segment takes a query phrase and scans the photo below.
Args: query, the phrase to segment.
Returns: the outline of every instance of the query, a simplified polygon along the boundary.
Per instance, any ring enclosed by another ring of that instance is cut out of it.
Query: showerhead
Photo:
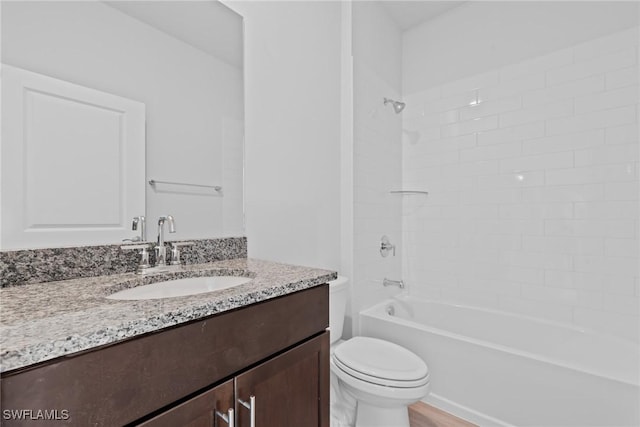
[[[403,111],[404,107],[405,109],[406,104],[402,102],[391,100],[393,99],[384,98],[384,105],[386,105],[389,103],[391,103],[396,114],[398,114]]]

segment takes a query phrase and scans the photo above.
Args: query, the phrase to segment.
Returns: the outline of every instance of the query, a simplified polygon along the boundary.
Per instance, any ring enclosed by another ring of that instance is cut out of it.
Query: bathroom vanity
[[[2,315],[2,426],[45,425],[114,426],[119,425],[170,426],[234,426],[238,427],[329,426],[329,390],[328,281],[335,277],[334,272],[238,258],[181,269],[180,276],[223,274],[251,276],[251,283],[215,292],[184,297],[139,301],[114,301],[104,297],[124,287],[138,286],[141,279],[129,274],[3,288],[0,296],[10,303]],[[39,409],[59,419],[51,421],[17,419],[6,410],[31,410],[26,418],[36,418]],[[29,309],[47,301],[50,305],[29,316]]]

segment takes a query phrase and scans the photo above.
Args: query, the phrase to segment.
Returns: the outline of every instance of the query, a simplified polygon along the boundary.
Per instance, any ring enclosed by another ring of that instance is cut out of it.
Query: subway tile
[[[415,128],[419,127],[423,128],[436,127],[442,125],[453,123],[457,122],[459,119],[458,114],[458,110],[448,110],[448,111],[425,114],[410,120],[415,121],[417,125],[411,126]],[[408,120],[403,119],[403,127],[407,124]]]
[[[448,111],[451,110],[467,106],[477,103],[477,91],[473,90],[449,96],[427,102],[424,105],[424,113],[425,115]]]
[[[499,161],[494,159],[492,160],[482,160],[466,162],[461,162],[455,165],[452,165],[442,172],[444,176],[455,175],[462,175],[464,176],[469,175],[476,176],[480,175],[497,174],[499,171]]]
[[[545,78],[544,74],[540,73],[538,74],[524,76],[508,81],[502,81],[494,86],[483,87],[478,90],[478,102],[482,102],[520,95],[527,91],[543,88],[545,85]]]
[[[606,89],[609,90],[624,87],[633,86],[637,86],[640,82],[640,71],[637,66],[632,66],[622,69],[613,71],[606,73],[605,77],[606,85]]]
[[[500,127],[509,127],[542,120],[552,119],[560,117],[568,116],[573,114],[573,100],[566,100],[550,104],[528,107],[521,110],[500,114],[499,119]]]
[[[426,153],[434,153],[446,151],[456,151],[465,148],[475,147],[476,143],[476,137],[474,133],[465,135],[447,138],[440,138],[436,140],[428,142],[424,144],[419,144],[417,148],[421,148]],[[405,147],[405,151],[411,155],[410,147]]]
[[[610,90],[575,98],[574,103],[576,115],[631,105],[636,105],[639,101],[638,85]]]
[[[520,96],[511,97],[481,102],[474,105],[470,105],[459,109],[460,115],[460,120],[468,120],[488,116],[519,109],[522,105],[522,100]]]
[[[447,125],[441,126],[441,133],[443,138],[458,136],[498,128],[498,116],[489,116],[466,121],[459,122]]]
[[[541,268],[533,268],[505,265],[501,265],[498,270],[497,279],[508,281],[512,281],[524,284],[542,284],[544,281],[544,270]]]
[[[636,50],[627,48],[625,50],[610,54],[596,57],[588,60],[582,61],[556,69],[547,72],[547,84],[551,86],[578,79],[615,70],[632,66],[636,64]]]
[[[602,145],[605,143],[605,129],[595,129],[582,132],[565,135],[559,135],[527,140],[522,143],[523,154],[533,154],[553,152],[568,151]]]
[[[477,142],[479,146],[486,145],[490,145],[507,143],[542,137],[545,131],[544,121],[538,121],[517,126],[505,128],[501,128],[489,131],[479,132],[477,136]]]
[[[524,284],[522,287],[522,296],[530,299],[544,301],[561,304],[571,305],[575,305],[578,299],[578,293],[575,289],[557,288]]]
[[[579,44],[573,47],[574,59],[577,62],[588,60],[601,56],[617,52],[621,50],[625,50],[637,48],[638,44],[638,27],[631,28],[608,35]]]
[[[619,108],[600,111],[563,118],[553,119],[547,121],[546,128],[547,135],[554,135],[585,131],[586,130],[618,126],[626,124],[636,123],[636,106],[628,106]]]
[[[572,80],[555,86],[547,87],[537,90],[527,92],[522,95],[523,99],[523,105],[526,107],[542,105],[596,92],[602,92],[605,88],[605,75],[597,75],[577,80]]]
[[[499,80],[499,75],[498,71],[490,71],[485,73],[472,76],[444,84],[441,86],[443,98],[464,92],[475,90],[489,86],[493,86],[497,84]]]
[[[574,155],[576,167],[596,165],[622,163],[636,160],[636,161],[640,160],[640,144],[623,144],[619,145],[609,145],[582,150],[575,151]]]
[[[454,164],[459,162],[459,151],[454,151],[432,152],[424,155],[418,156],[418,160],[421,165],[426,166],[433,166]]]
[[[556,68],[571,64],[573,61],[573,52],[571,48],[568,48],[552,52],[552,53],[528,59],[512,65],[504,67],[500,70],[501,81],[506,81],[511,80],[532,74],[541,73]]]
[[[572,271],[564,270],[554,270],[546,269],[545,271],[544,282],[545,286],[553,287],[568,288],[575,288],[574,275]]]
[[[425,115],[425,105],[440,99],[441,95],[440,87],[439,86],[425,90],[403,96],[403,101],[407,104],[403,112],[403,120],[406,119],[420,117]]]
[[[603,301],[604,295],[601,291],[579,290],[577,292],[577,298],[574,303],[575,307],[598,309],[603,308]]]
[[[402,133],[402,139],[405,149],[409,149],[413,148],[418,149],[429,146],[429,144],[438,141],[441,137],[439,126],[432,127],[422,126],[418,119],[412,119],[403,124]]]
[[[560,152],[558,153],[544,154],[540,155],[520,157],[500,160],[500,168],[502,172],[528,171],[535,170],[556,169],[569,168],[574,166],[574,155],[570,152]]]
[[[570,270],[572,267],[572,260],[571,256],[559,253],[533,251],[523,248],[522,250],[516,251],[501,251],[499,261],[502,264],[519,266],[524,267],[548,269]],[[525,236],[522,238],[530,238],[530,236]]]
[[[567,305],[560,304],[549,302],[542,304],[538,301],[528,299],[524,299],[520,297],[501,296],[499,300],[500,308],[503,310],[537,318],[544,318],[550,320],[567,323],[572,321],[572,307]]]
[[[475,277],[462,277],[459,282],[459,289],[482,289],[495,294],[503,296],[516,296],[520,294],[521,285],[518,283],[493,279],[489,280],[482,280]]]
[[[633,277],[628,275],[621,275],[616,273],[612,274],[606,274],[590,272],[581,272],[573,271],[574,283],[577,288],[588,290],[599,290],[609,294],[632,295],[634,291],[633,287],[634,285]]]
[[[486,249],[503,251],[508,250],[514,251],[521,249],[521,236],[517,235],[480,235],[462,234],[458,240],[460,246],[470,248],[476,251],[483,251]]]
[[[640,183],[636,181],[634,182],[624,182],[606,183],[604,186],[604,200],[638,200],[640,197]]]
[[[543,220],[549,218],[557,218],[555,219],[569,218],[573,217],[573,203],[527,203],[520,204],[500,205],[500,218],[507,219],[536,219]]]
[[[498,215],[498,205],[463,205],[459,206],[443,206],[441,210],[444,217],[449,218],[496,218]]]
[[[577,307],[573,309],[573,320],[576,325],[604,333],[622,337],[637,341],[639,330],[637,316],[604,311],[589,308]]]
[[[478,189],[505,188],[537,186],[544,185],[544,171],[540,170],[536,171],[517,172],[498,174],[477,176],[477,185]]]
[[[523,250],[527,251],[538,252],[567,254],[590,255],[602,255],[604,252],[604,242],[602,238],[578,237],[540,236],[523,236],[522,244]]]
[[[490,145],[460,150],[461,161],[479,161],[484,160],[499,159],[517,156],[521,154],[521,142],[513,143]]]
[[[607,311],[619,314],[627,314],[637,316],[640,314],[640,298],[628,295],[616,295],[608,294],[604,296],[604,310]]]
[[[449,288],[450,289],[443,289],[441,295],[442,300],[457,304],[494,308],[498,308],[498,297],[490,292],[488,292],[484,289],[475,290],[467,289],[463,291]]]
[[[513,203],[517,203],[521,201],[520,193],[520,189],[494,189],[475,189],[472,191],[463,193],[461,199],[462,203],[479,204],[490,204],[501,203],[506,204]]]
[[[617,144],[638,143],[639,139],[638,124],[636,123],[630,123],[625,125],[614,127],[610,127],[606,129],[605,134],[605,142],[608,144]]]
[[[595,184],[577,185],[563,185],[557,186],[549,185],[541,187],[523,188],[521,193],[523,202],[563,202],[604,200],[604,186],[600,183]]]
[[[570,236],[593,237],[626,238],[633,238],[635,231],[635,226],[634,221],[630,219],[624,220],[585,219],[547,219],[545,222],[545,235],[552,236]]]
[[[513,235],[542,235],[544,232],[544,219],[540,219],[536,218],[532,219],[508,218],[501,218],[499,219],[482,219],[475,222],[475,232],[479,234]]]
[[[574,203],[574,215],[576,219],[606,219],[610,220],[615,219],[627,219],[632,220],[637,219],[640,213],[638,203],[635,201],[606,201],[602,202],[580,202]]]
[[[637,178],[636,165],[633,163],[620,163],[622,164],[602,165],[597,165],[564,169],[550,170],[546,171],[546,185],[563,185],[586,184],[606,182],[627,181],[633,180]]]
[[[639,247],[640,243],[638,239],[615,239],[609,238],[605,240],[605,255],[609,256],[626,257],[633,257],[637,259],[639,254]],[[640,263],[639,265],[639,271],[640,269]]]
[[[638,274],[638,264],[637,259],[630,257],[613,257],[601,256],[579,255],[574,255],[574,270],[579,272],[590,273],[596,273],[615,276],[617,275],[632,276]]]

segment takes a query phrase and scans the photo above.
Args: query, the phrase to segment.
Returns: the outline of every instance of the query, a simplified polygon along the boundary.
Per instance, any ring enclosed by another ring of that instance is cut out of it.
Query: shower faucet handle
[[[381,238],[380,251],[381,256],[383,257],[387,257],[391,251],[393,252],[393,256],[395,256],[396,247],[395,245],[390,243],[389,238],[385,235],[384,234]]]

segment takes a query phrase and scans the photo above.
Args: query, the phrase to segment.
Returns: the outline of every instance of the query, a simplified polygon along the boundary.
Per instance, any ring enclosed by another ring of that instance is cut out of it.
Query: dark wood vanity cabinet
[[[178,426],[201,427],[223,426],[248,427],[281,427],[285,426],[324,427],[329,426],[329,407],[326,401],[326,395],[329,385],[323,365],[328,354],[328,333],[324,333],[282,354],[272,358],[226,382],[200,394],[173,408],[167,410],[147,421],[140,423],[139,427],[174,427]],[[254,419],[251,424],[252,410]],[[228,422],[233,417],[233,423]]]
[[[178,426],[187,427],[209,427],[223,425],[216,418],[216,411],[225,411],[221,408],[232,408],[234,403],[234,380],[229,380],[178,405],[160,414],[145,422],[138,425],[141,427],[174,427]],[[220,413],[223,415],[230,415],[227,413]]]
[[[2,426],[108,426],[139,425],[147,427],[213,426],[226,427],[230,424],[215,414],[229,415],[228,409],[233,409],[235,427],[329,427],[329,335],[325,330],[328,326],[328,285],[322,285],[142,336],[23,369],[3,373],[1,377],[2,409],[68,410],[69,418],[55,421],[2,419]],[[252,395],[256,421],[251,426],[251,410],[240,402],[251,406]]]

